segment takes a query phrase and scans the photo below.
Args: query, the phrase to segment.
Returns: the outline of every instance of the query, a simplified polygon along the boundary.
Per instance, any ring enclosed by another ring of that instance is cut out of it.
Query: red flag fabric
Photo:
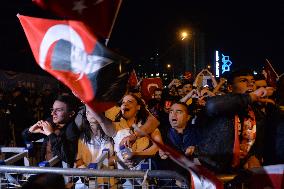
[[[32,1],[41,7],[50,11],[64,19],[73,20],[79,20],[83,22],[90,27],[93,32],[100,37],[105,39],[110,37],[111,31],[114,24],[115,19],[120,7],[122,0],[34,0]]]
[[[278,75],[275,71],[273,67],[269,61],[269,60],[266,59],[265,64],[263,71],[263,75],[267,78],[266,79],[268,86],[275,87],[276,87],[277,79],[278,79]]]
[[[161,143],[157,141],[148,135],[138,127],[134,125],[134,129],[144,136],[146,136],[164,152],[175,162],[186,169],[186,170],[190,172],[191,176],[190,181],[191,179],[191,188],[194,189],[205,189],[203,188],[212,189],[223,189],[224,187],[223,183],[210,171],[204,167],[200,165],[195,164],[194,162],[189,160],[186,156],[177,151],[173,148],[167,145]]]
[[[129,80],[128,79],[129,86],[133,88],[137,86],[138,82],[138,80],[135,70],[133,70],[130,75]]]
[[[255,168],[250,170],[253,174],[252,173],[252,177],[249,182],[249,188],[254,189],[264,188],[283,189],[284,183],[284,165],[282,164],[278,165],[274,165],[266,166],[259,168]]]
[[[119,101],[126,91],[126,84],[128,80],[128,61],[124,58],[112,52],[99,43],[97,39],[85,26],[82,22],[72,21],[62,21],[30,17],[18,15],[20,21],[23,27],[35,58],[40,67],[55,77],[62,82],[72,90],[76,96],[91,107],[96,109],[96,111],[104,111],[113,106],[115,102]]]
[[[156,88],[161,88],[161,89],[163,88],[162,79],[160,78],[145,78],[142,80],[141,87],[141,91],[142,97],[147,103],[152,97],[153,93]]]

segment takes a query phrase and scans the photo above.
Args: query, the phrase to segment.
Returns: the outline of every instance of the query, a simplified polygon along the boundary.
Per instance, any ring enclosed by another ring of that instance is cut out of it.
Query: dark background
[[[153,55],[157,50],[160,54],[167,53],[169,47],[178,42],[177,35],[181,28],[187,27],[192,29],[197,32],[202,32],[205,37],[205,56],[209,63],[213,63],[214,50],[220,50],[226,52],[230,57],[233,62],[235,67],[249,67],[255,69],[261,67],[264,63],[266,58],[270,60],[278,74],[284,73],[283,57],[284,29],[284,7],[282,1],[267,1],[263,2],[257,1],[210,1],[174,0],[170,1],[162,0],[124,0],[121,7],[117,20],[113,29],[111,38],[109,43],[109,47],[117,50],[122,54],[130,58],[135,64],[146,60]],[[2,2],[0,17],[1,19],[0,46],[1,58],[0,69],[44,74],[34,61],[31,51],[16,15],[18,13],[25,15],[44,17],[50,17],[50,14],[45,12],[32,4],[31,0],[10,0]]]

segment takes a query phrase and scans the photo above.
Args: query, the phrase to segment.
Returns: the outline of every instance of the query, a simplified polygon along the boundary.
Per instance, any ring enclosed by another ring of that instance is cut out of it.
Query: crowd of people
[[[152,169],[165,170],[169,169],[184,174],[185,170],[177,165],[171,166],[175,163],[169,158],[167,153],[158,148],[154,141],[168,145],[189,158],[218,174],[224,173],[228,174],[252,168],[275,164],[284,164],[284,77],[280,77],[276,87],[268,86],[265,78],[255,75],[248,70],[238,70],[229,74],[227,78],[221,78],[214,88],[208,85],[196,86],[191,79],[174,79],[166,88],[156,88],[152,95],[152,99],[146,101],[142,96],[139,86],[129,89],[118,104],[105,112],[96,112],[86,105],[79,103],[72,94],[61,94],[49,101],[51,108],[48,117],[45,113],[46,107],[41,107],[42,113],[32,125],[29,121],[23,125],[23,118],[17,117],[29,114],[26,110],[18,110],[17,116],[14,121],[15,130],[21,129],[21,138],[24,143],[34,141],[40,138],[44,138],[40,153],[40,161],[49,160],[56,155],[70,167],[87,168],[89,164],[95,162],[105,148],[110,152],[109,163],[118,169],[140,170],[142,163],[151,159]],[[125,157],[121,152],[123,146],[130,149],[131,154]],[[29,117],[31,121],[35,120]]]

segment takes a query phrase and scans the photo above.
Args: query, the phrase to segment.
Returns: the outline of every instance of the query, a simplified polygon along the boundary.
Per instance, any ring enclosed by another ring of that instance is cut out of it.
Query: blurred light
[[[122,66],[123,65],[119,64],[119,71],[121,74],[122,70]]]
[[[183,40],[187,38],[188,37],[188,33],[186,31],[182,31],[184,32],[181,32],[181,40]]]
[[[153,74],[150,75],[153,76]]]
[[[254,70],[253,73],[255,75],[259,74]]]
[[[159,76],[159,73],[156,73],[156,76]]]
[[[171,68],[171,64],[167,64],[167,68]]]
[[[215,56],[215,74],[217,78],[220,76],[219,60],[219,52],[218,51],[214,52],[216,53]]]

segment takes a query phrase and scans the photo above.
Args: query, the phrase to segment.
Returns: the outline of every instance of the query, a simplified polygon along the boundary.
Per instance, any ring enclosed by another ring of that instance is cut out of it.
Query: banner
[[[58,89],[59,85],[59,82],[55,79],[51,77],[25,73],[10,71],[0,70],[0,89],[3,89],[4,91],[8,91],[13,89],[17,87],[23,87],[29,90],[36,90],[40,91],[46,89]]]

